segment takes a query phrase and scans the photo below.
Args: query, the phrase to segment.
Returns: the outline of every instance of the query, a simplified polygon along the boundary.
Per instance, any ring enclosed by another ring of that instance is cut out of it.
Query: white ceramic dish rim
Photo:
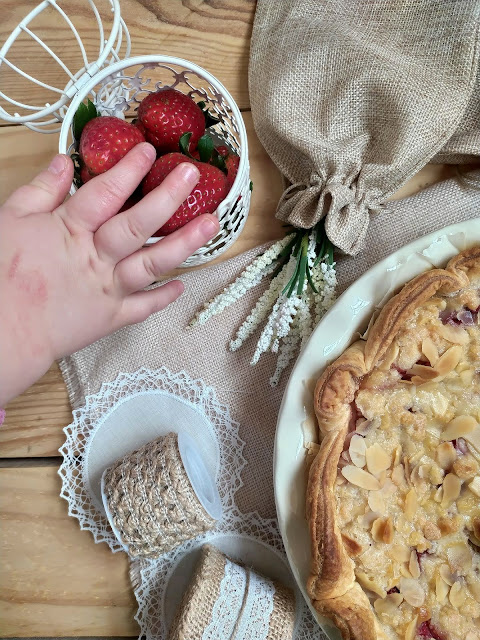
[[[480,243],[480,217],[452,225],[422,237],[406,245],[372,267],[344,292],[318,325],[298,359],[287,384],[278,418],[274,452],[274,490],[279,526],[288,559],[299,588],[317,621],[329,638],[337,640],[341,637],[339,631],[327,620],[319,615],[311,605],[305,588],[310,560],[310,545],[307,523],[304,516],[305,488],[303,422],[307,416],[305,405],[305,382],[319,375],[326,365],[338,357],[353,340],[365,329],[373,313],[404,284],[417,275],[435,266],[442,267],[460,251]]]

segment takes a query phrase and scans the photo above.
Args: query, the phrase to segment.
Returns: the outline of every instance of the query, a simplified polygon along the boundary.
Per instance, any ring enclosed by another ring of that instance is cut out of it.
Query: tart
[[[314,402],[319,428],[320,446],[309,469],[306,506],[311,539],[311,569],[307,589],[316,611],[334,621],[345,640],[405,639],[480,640],[480,248],[472,248],[453,258],[444,269],[433,269],[413,279],[385,305],[363,339],[356,342],[323,372],[315,387]]]

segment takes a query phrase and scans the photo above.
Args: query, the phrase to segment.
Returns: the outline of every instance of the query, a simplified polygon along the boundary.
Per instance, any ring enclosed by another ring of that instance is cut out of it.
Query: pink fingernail
[[[48,167],[48,171],[53,174],[56,175],[62,174],[66,167],[66,157],[61,154],[55,156]]]
[[[205,216],[202,222],[201,227],[201,231],[204,236],[209,239],[217,234],[218,230],[218,225],[213,217],[209,216]]]
[[[195,183],[198,181],[200,173],[196,166],[192,164],[188,163],[184,163],[180,165],[181,169],[180,170],[185,181],[191,183]]]

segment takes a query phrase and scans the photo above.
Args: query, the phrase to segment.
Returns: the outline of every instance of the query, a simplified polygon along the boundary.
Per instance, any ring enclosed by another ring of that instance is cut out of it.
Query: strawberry
[[[227,171],[227,184],[228,192],[232,187],[238,172],[240,157],[234,153],[230,153],[224,158]]]
[[[147,194],[163,182],[166,176],[178,165],[186,162],[195,164],[200,172],[200,178],[193,192],[175,212],[172,216],[154,235],[159,236],[168,235],[194,218],[202,214],[214,212],[227,194],[227,178],[221,170],[211,165],[191,159],[180,153],[170,153],[158,158],[143,181],[142,186],[143,195]]]
[[[79,154],[84,167],[92,177],[101,174],[112,167],[136,145],[146,140],[137,127],[119,118],[110,116],[92,118],[84,127],[80,139]]]
[[[223,145],[218,145],[220,146],[215,147],[216,150],[219,155],[225,158],[226,157],[231,153],[231,151],[227,146]]]
[[[145,127],[147,140],[155,146],[160,154],[178,151],[180,137],[187,132],[191,132],[190,144],[193,151],[199,139],[205,132],[205,118],[203,112],[191,98],[177,90],[169,88],[163,88],[155,93],[150,94],[141,101],[138,110],[138,118],[141,124]]]

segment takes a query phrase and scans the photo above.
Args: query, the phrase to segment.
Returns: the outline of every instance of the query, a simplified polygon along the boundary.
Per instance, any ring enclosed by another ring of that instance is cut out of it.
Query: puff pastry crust
[[[436,640],[480,640],[480,551],[476,545],[480,540],[480,482],[480,418],[480,246],[460,253],[443,269],[433,269],[411,280],[384,306],[364,340],[357,341],[323,372],[315,387],[314,406],[319,428],[320,448],[309,470],[306,509],[311,539],[311,572],[306,589],[317,611],[335,622],[345,640],[360,640],[432,638]]]

